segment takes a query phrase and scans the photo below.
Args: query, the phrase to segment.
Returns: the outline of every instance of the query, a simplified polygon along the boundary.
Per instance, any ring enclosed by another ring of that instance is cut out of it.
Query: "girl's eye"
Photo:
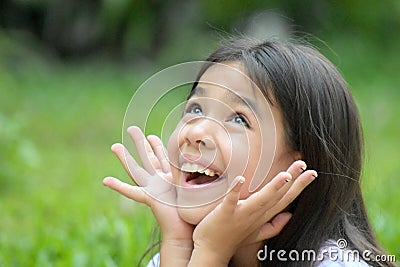
[[[236,114],[232,119],[231,121],[235,123],[237,123],[246,127],[249,127],[249,123],[248,122],[244,116],[240,114]]]
[[[186,110],[186,114],[187,113],[198,115],[202,115],[202,110],[200,106],[201,105],[195,104],[190,105]]]

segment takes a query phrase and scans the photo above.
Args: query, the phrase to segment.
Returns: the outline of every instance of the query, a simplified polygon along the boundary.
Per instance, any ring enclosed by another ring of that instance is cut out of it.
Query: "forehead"
[[[242,64],[238,62],[224,62],[223,64],[219,63],[216,63],[209,67],[200,78],[196,88],[193,89],[188,98],[195,97],[205,97],[218,99],[228,104],[237,104],[249,107],[259,115],[263,114],[267,109],[269,112],[269,105],[266,99],[253,81],[247,76],[246,71]]]
[[[249,78],[243,65],[238,62],[224,62],[223,64],[219,63],[216,63],[209,67],[200,78],[197,86],[191,93],[189,97],[196,96],[214,97],[222,99],[226,101],[245,102],[248,104],[261,107],[265,104],[267,104],[264,96],[253,81]]]
[[[227,92],[231,95],[250,97],[256,98],[254,95],[257,90],[248,77],[244,68],[240,63],[234,62],[228,62],[223,64],[219,63],[214,64],[208,68],[205,72],[201,77],[199,81],[199,86],[205,89],[213,89],[217,92],[215,93],[226,91],[223,93],[227,94]],[[225,89],[225,90],[215,90],[216,88]],[[210,91],[208,90],[202,90],[205,91]]]

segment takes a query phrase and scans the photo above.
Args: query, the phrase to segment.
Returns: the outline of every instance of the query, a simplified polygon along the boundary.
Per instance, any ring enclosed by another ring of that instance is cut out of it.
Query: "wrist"
[[[190,259],[192,253],[193,247],[193,242],[190,240],[179,240],[171,239],[169,240],[162,240],[161,244],[160,255],[160,266],[165,266],[167,267],[172,266],[177,267],[179,266],[186,267]]]
[[[163,237],[161,243],[161,245],[172,247],[181,248],[185,248],[190,249],[191,252],[193,249],[193,240],[191,239],[182,239],[170,237]]]
[[[204,247],[197,247],[195,246],[193,250],[188,267],[207,266],[220,267],[224,267],[228,266],[229,262],[231,258],[232,257],[227,254],[221,253],[221,251],[208,248]]]

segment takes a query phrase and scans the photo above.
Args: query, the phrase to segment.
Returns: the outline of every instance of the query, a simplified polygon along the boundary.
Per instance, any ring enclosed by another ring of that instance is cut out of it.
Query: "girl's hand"
[[[295,161],[286,172],[281,172],[260,190],[244,200],[239,200],[240,191],[244,182],[244,177],[237,177],[236,184],[219,205],[199,223],[194,232],[193,238],[194,242],[194,249],[189,266],[207,266],[204,264],[215,266],[227,266],[230,260],[239,247],[253,243],[257,243],[277,235],[291,218],[291,214],[286,212],[278,214],[296,198],[306,186],[310,184],[317,176],[316,172],[312,170],[304,171],[306,167],[304,162],[300,161]]]
[[[126,197],[138,202],[142,203],[150,207],[161,229],[162,236],[161,255],[161,262],[167,259],[162,255],[181,254],[184,259],[180,262],[188,261],[193,247],[192,235],[193,233],[193,226],[183,221],[179,216],[176,208],[164,203],[174,203],[176,195],[175,188],[172,183],[172,177],[168,160],[165,154],[164,147],[160,139],[156,136],[148,136],[147,139],[138,127],[129,127],[128,132],[136,144],[137,151],[144,168],[140,167],[136,161],[122,144],[114,144],[111,149],[116,155],[129,175],[131,176],[132,180],[142,186],[134,186],[123,182],[113,177],[108,177],[103,180],[103,184],[118,192]],[[175,255],[175,260],[180,260],[179,255]],[[166,264],[171,265],[178,266],[178,263],[172,264]]]

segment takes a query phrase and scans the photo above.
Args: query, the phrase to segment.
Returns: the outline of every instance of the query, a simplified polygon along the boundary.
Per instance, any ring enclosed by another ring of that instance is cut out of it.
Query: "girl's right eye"
[[[200,106],[201,105],[196,104],[192,104],[186,108],[185,113],[188,113],[196,115],[202,115],[202,110]]]

